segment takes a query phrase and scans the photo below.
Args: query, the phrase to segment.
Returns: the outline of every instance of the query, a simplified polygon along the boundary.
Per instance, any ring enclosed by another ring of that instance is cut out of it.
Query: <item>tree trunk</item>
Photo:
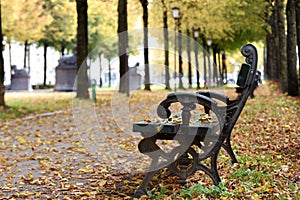
[[[215,84],[218,84],[217,69],[217,64],[216,66],[217,60],[217,48],[215,44],[212,49],[213,51],[213,80]]]
[[[76,97],[79,98],[88,99],[89,97],[88,89],[89,87],[89,83],[87,73],[87,66],[86,59],[88,52],[88,31],[87,27],[88,21],[88,16],[87,12],[88,8],[88,5],[86,0],[76,0],[77,18],[77,45],[76,50],[77,78],[77,93]]]
[[[192,73],[191,58],[191,47],[190,36],[190,32],[188,28],[187,30],[187,46],[188,62],[188,80],[189,88],[192,88]]]
[[[0,106],[4,107],[5,105],[5,94],[4,77],[4,66],[3,51],[3,40],[2,29],[2,25],[1,8],[1,2],[0,4],[0,52],[1,50],[0,55]]]
[[[65,54],[65,47],[62,43],[61,48],[61,56],[62,58]]]
[[[208,83],[207,83],[210,87],[211,83],[211,77],[212,79],[211,74],[211,58],[210,60],[211,55],[210,50],[210,46],[207,45],[207,49],[208,55],[207,54],[208,64]]]
[[[28,73],[29,75],[31,70],[30,61],[30,45],[32,44],[28,43],[27,48],[27,61]]]
[[[275,65],[274,63],[275,59],[274,52],[274,36],[270,33],[268,31],[266,38],[266,44],[267,52],[266,61],[266,65],[264,71],[265,69],[265,78],[269,80],[275,80],[274,73],[273,73]]]
[[[102,56],[103,52],[100,52],[98,56],[99,56],[99,60],[100,72],[100,76],[99,85],[101,88],[103,84],[102,77]],[[111,71],[110,65],[110,61],[111,63],[110,58],[108,58],[109,68],[109,75],[110,73],[110,69]],[[110,86],[110,81],[109,83],[109,88]]]
[[[199,38],[194,37],[194,49],[195,57],[196,73],[196,78],[197,86],[197,90],[200,89],[200,75],[199,68],[198,53],[198,46],[199,48],[197,39]]]
[[[24,44],[24,57],[23,64],[24,68],[27,68],[26,62],[27,60],[27,56],[28,44],[28,40],[26,40]]]
[[[298,58],[300,61],[300,0],[295,0],[295,4],[296,18],[296,30],[297,38],[298,54]],[[298,74],[300,77],[300,63],[298,66],[298,70],[299,70]]]
[[[278,81],[279,83],[280,79],[280,63],[281,59],[280,48],[279,33],[280,35],[279,27],[278,22],[279,24],[279,17],[278,6],[275,6],[274,15],[274,19],[273,30],[272,30],[274,33],[274,44],[272,48],[274,49],[274,65],[272,66],[274,69],[273,74],[274,72],[274,80]]]
[[[288,75],[288,95],[293,96],[298,96],[299,94],[298,82],[297,71],[297,65],[296,44],[296,20],[295,7],[294,0],[288,0],[287,3],[286,7],[287,27],[287,45]]]
[[[226,84],[227,84],[228,80],[227,79],[227,70],[226,61],[226,57],[225,50],[222,55],[222,72],[223,78],[222,82]]]
[[[217,52],[218,58],[218,70],[220,78],[220,84],[224,83],[223,82],[224,77],[222,73],[221,60],[221,51],[219,48]]]
[[[145,90],[151,90],[150,86],[150,82],[149,65],[149,61],[148,54],[149,56],[148,47],[148,10],[147,6],[148,4],[148,0],[140,0],[141,3],[143,8],[143,14],[144,32],[144,56],[145,74]]]
[[[183,68],[182,63],[183,65],[182,56],[182,33],[180,29],[181,28],[179,28],[178,39],[178,45],[179,61],[179,89],[184,89],[182,80],[183,76]],[[179,26],[177,26],[180,27],[180,23]]]
[[[278,71],[279,55],[277,54],[278,44],[277,33],[278,35],[277,24],[277,17],[276,6],[272,6],[272,5],[270,2],[266,8],[267,11],[271,9],[271,14],[270,16],[268,11],[267,13],[266,11],[266,23],[271,26],[271,30],[267,30],[266,40],[267,56],[265,70],[265,77],[270,80],[274,80],[278,81]]]
[[[287,72],[287,63],[286,44],[285,26],[284,13],[283,15],[284,9],[284,4],[283,0],[277,0],[277,4],[278,22],[278,30],[279,46],[278,50],[280,55],[280,60],[279,64],[280,68],[280,84],[282,93],[288,92],[287,91],[288,87]]]
[[[268,68],[270,72],[270,79],[272,80],[279,81],[280,77],[280,61],[281,61],[280,57],[280,53],[281,49],[279,41],[279,31],[278,20],[279,22],[278,14],[281,12],[278,12],[278,4],[277,0],[275,0],[270,2],[269,6],[271,7],[271,14],[269,18],[269,23],[271,27],[271,31],[267,38],[267,52],[268,56],[267,60],[268,64]]]
[[[204,36],[202,34],[202,47],[203,61],[204,73],[203,71],[204,75],[204,81],[205,83],[203,84],[207,84],[207,71],[206,56],[206,49],[205,51],[206,47],[206,40]]]
[[[44,43],[44,56],[43,54],[44,58],[44,67],[43,82],[43,86],[46,86],[47,72],[47,52],[48,44],[46,43]]]
[[[164,63],[165,67],[165,83],[166,87],[165,88],[166,90],[170,90],[171,89],[169,79],[170,81],[169,66],[169,50],[168,27],[168,12],[167,7],[164,0],[162,0],[162,2],[164,9],[163,14],[163,18],[164,36],[164,46],[165,52],[164,50],[165,59]]]
[[[120,70],[120,79],[119,92],[123,93],[127,92],[127,80],[128,64],[128,34],[127,29],[128,31],[127,14],[127,0],[119,0],[118,3],[118,42],[119,40],[118,46],[119,50]]]

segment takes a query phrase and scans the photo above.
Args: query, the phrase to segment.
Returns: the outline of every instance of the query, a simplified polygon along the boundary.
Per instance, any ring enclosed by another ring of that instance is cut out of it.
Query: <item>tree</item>
[[[267,53],[266,60],[266,64],[264,68],[265,74],[265,78],[271,80],[278,80],[278,76],[277,63],[279,62],[278,57],[277,55],[276,57],[276,50],[278,47],[278,43],[276,38],[277,30],[277,15],[275,11],[275,6],[273,6],[272,2],[268,2],[268,4],[266,4],[265,11],[266,9],[265,14],[266,24],[268,25],[266,29],[266,49]]]
[[[188,80],[189,88],[192,88],[192,73],[191,58],[191,45],[190,36],[190,32],[188,28],[187,30],[187,46],[188,62]]]
[[[52,21],[52,17],[48,13],[44,12],[43,1],[35,0],[25,0],[17,6],[15,5],[9,5],[12,6],[16,6],[15,13],[18,17],[17,19],[13,21],[10,25],[16,27],[18,27],[13,29],[13,38],[18,41],[22,41],[24,44],[24,68],[28,68],[30,71],[30,66],[26,63],[29,63],[29,50],[31,43],[36,42],[43,38],[44,34],[43,30],[45,29],[46,25],[49,25]]]
[[[108,2],[98,1],[91,1],[91,6],[89,6],[88,15],[89,16],[88,21],[89,43],[88,47],[89,51],[91,51],[99,46],[102,46],[103,42],[105,42],[105,46],[109,48],[110,46],[111,45],[107,44],[111,42],[106,40],[112,40],[112,35],[114,35],[117,28],[117,13],[112,13],[111,10],[114,9],[112,6],[117,7],[117,2],[116,0],[112,0]],[[114,43],[117,42],[115,41],[117,40],[110,41]]]
[[[262,40],[264,39],[266,26],[264,22],[265,18],[265,12],[264,8],[266,3],[265,0],[251,1],[239,1],[223,0],[225,1],[213,0],[208,1],[206,0],[184,0],[180,1],[169,1],[169,8],[175,6],[179,7],[182,15],[180,20],[181,22],[181,29],[186,30],[199,29],[205,44],[207,38],[211,38],[216,49],[223,49],[227,51],[239,49],[244,44],[250,42]],[[157,22],[162,21],[158,19],[164,17],[160,14],[162,7],[160,1],[152,1],[153,13],[149,13],[153,22],[157,27]],[[183,44],[183,51],[188,51],[188,42]],[[169,20],[169,24],[173,26],[174,20]],[[215,75],[217,75],[216,69],[214,68]],[[203,64],[201,67],[203,72]],[[184,71],[188,71],[185,68]]]
[[[182,17],[179,17],[179,22],[178,39],[178,51],[179,57],[178,55],[179,59],[179,89],[184,89],[183,84],[183,83],[182,79],[184,74],[183,71],[183,64],[182,53],[183,49],[182,44],[182,32],[180,24],[181,24],[180,19]]]
[[[2,19],[1,4],[1,0],[0,2],[0,52],[1,50],[0,57],[0,106],[4,107],[5,105],[5,94],[4,77],[4,68],[3,51],[3,43],[2,26]]]
[[[108,77],[109,84],[108,85],[110,88],[111,84],[111,61],[113,58],[114,57],[118,55],[118,43],[110,38],[109,40],[105,40],[102,42],[101,43],[99,47],[98,46],[98,51],[96,51],[100,54],[98,55],[100,62],[100,79],[102,75],[101,57],[103,55],[108,61],[108,68],[109,72]]]
[[[53,20],[52,20],[51,24],[47,25],[43,31],[44,36],[39,42],[40,46],[46,44],[53,47],[58,51],[60,51],[62,56],[65,54],[65,50],[74,50],[74,45],[76,34],[76,5],[72,2],[61,0],[45,0],[44,7],[44,12],[52,16]]]
[[[129,89],[129,85],[127,84],[128,78],[129,78],[127,73],[128,71],[128,35],[127,10],[127,0],[119,0],[118,3],[118,32],[119,50],[120,70],[120,81],[119,92],[124,93],[128,91]]]
[[[287,27],[287,46],[288,74],[288,95],[294,96],[298,96],[299,94],[298,78],[297,73],[297,65],[296,44],[296,21],[295,4],[294,0],[288,0],[287,3],[286,7]]]
[[[297,38],[298,54],[298,58],[300,58],[300,0],[295,0],[295,4],[296,20],[296,30]],[[298,67],[299,71],[298,73],[300,77],[300,63]]]
[[[10,13],[17,13],[17,6],[13,6],[18,4],[17,3],[16,0],[10,0],[12,1],[5,0],[1,0],[2,16],[2,32],[4,36],[5,34],[6,40],[7,45],[8,43],[9,49],[9,60],[10,68],[12,64],[11,51],[11,41],[15,32],[15,31],[18,27],[17,28],[14,24],[17,19],[18,21],[17,15],[13,15]],[[12,71],[10,69],[10,75]]]
[[[279,64],[280,68],[280,82],[281,90],[283,93],[287,92],[288,85],[287,74],[287,63],[286,44],[285,26],[284,13],[284,0],[276,0],[278,20],[278,30],[279,48],[276,50],[279,51],[279,56],[280,60]]]
[[[169,79],[170,81],[169,66],[169,44],[168,27],[168,8],[166,4],[165,0],[161,0],[161,2],[163,6],[163,19],[164,37],[164,53],[165,59],[164,57],[165,73],[165,83],[166,87],[165,88],[166,90],[170,90],[170,84]]]
[[[46,86],[47,74],[47,55],[48,43],[45,42],[44,45],[44,51],[43,55],[44,59],[44,66],[43,81],[43,86]]]
[[[77,67],[77,93],[76,97],[85,99],[89,98],[89,94],[88,91],[89,85],[87,73],[87,65],[86,60],[88,53],[88,14],[87,16],[88,5],[86,0],[76,0],[77,18],[77,40],[76,53],[77,61],[76,59]]]
[[[145,90],[151,90],[150,85],[149,65],[149,60],[148,43],[148,0],[140,0],[140,2],[143,8],[143,14],[144,32],[144,56],[145,74]]]
[[[45,26],[43,32],[43,36],[38,42],[38,46],[42,46],[44,49],[44,70],[43,85],[46,86],[47,74],[47,53],[48,47],[54,47],[58,51],[60,51],[63,57],[65,49],[69,50],[74,48],[74,41],[76,34],[76,23],[75,19],[76,15],[76,8],[74,3],[72,2],[60,0],[45,0],[43,5],[44,11],[43,10],[44,15],[49,15],[53,18],[51,24]]]

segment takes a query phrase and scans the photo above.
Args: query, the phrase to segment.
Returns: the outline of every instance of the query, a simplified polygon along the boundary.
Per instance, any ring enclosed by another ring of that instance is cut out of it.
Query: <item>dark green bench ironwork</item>
[[[140,152],[151,157],[151,164],[141,184],[135,193],[136,198],[147,193],[147,186],[155,174],[163,167],[168,167],[170,171],[179,177],[179,182],[184,183],[186,182],[187,177],[199,170],[204,171],[213,181],[217,186],[221,181],[217,167],[217,160],[220,149],[224,148],[231,158],[232,162],[236,164],[237,160],[231,146],[230,135],[240,115],[249,96],[253,96],[253,90],[257,87],[259,79],[259,74],[257,74],[257,50],[252,44],[247,44],[242,47],[241,52],[246,59],[246,63],[242,64],[238,77],[236,91],[239,95],[236,99],[230,100],[228,96],[214,92],[206,91],[193,93],[187,92],[178,92],[169,94],[158,106],[157,111],[158,116],[163,119],[168,119],[171,115],[170,106],[175,103],[180,103],[182,107],[181,112],[182,121],[180,124],[162,123],[137,122],[133,124],[133,132],[140,132],[143,137],[138,146]],[[197,105],[203,106],[205,114],[213,115],[218,121],[206,124],[198,124],[190,125],[191,112],[197,108]],[[174,147],[170,152],[165,152],[160,146],[156,144],[156,140],[178,140],[179,146]],[[210,157],[209,165],[203,163]],[[162,157],[164,162],[160,161]]]

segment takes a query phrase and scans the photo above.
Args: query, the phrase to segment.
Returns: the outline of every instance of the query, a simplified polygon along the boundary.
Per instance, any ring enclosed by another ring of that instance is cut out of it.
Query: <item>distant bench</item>
[[[207,91],[193,93],[187,92],[178,92],[169,94],[157,107],[157,113],[159,117],[167,121],[162,123],[152,122],[139,122],[133,123],[133,132],[140,132],[143,137],[138,146],[140,152],[151,157],[151,164],[141,184],[135,193],[136,197],[147,194],[147,187],[152,178],[161,168],[165,167],[169,168],[171,172],[179,177],[179,182],[185,184],[187,177],[199,170],[204,171],[211,178],[216,186],[221,182],[217,167],[217,160],[220,149],[224,148],[231,158],[232,163],[236,163],[237,160],[231,146],[230,137],[232,131],[240,115],[249,96],[254,97],[254,91],[260,81],[260,74],[257,70],[257,50],[252,44],[247,44],[242,47],[241,52],[246,59],[246,63],[242,63],[238,78],[236,92],[240,95],[235,99],[230,101],[229,97],[215,92]],[[176,140],[179,144],[170,151],[166,152],[157,144],[157,140]],[[181,107],[181,114],[176,123],[171,122],[172,113],[170,107],[176,103],[180,103]],[[203,113],[199,116],[199,120],[191,124],[192,111],[197,110],[201,105]],[[209,119],[204,123],[200,120],[202,115]],[[208,164],[203,164],[208,159]]]

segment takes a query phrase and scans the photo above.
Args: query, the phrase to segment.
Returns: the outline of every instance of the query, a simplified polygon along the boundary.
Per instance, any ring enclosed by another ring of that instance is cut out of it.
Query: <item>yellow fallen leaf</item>
[[[109,171],[105,168],[103,168],[103,170],[102,168],[100,172],[103,172],[101,173],[106,172],[107,172]]]
[[[82,168],[77,171],[78,174],[83,174],[92,173],[95,171],[92,169],[86,168]]]
[[[101,188],[102,187],[108,182],[105,180],[100,180],[98,184]]]
[[[74,189],[75,187],[76,186],[72,183],[71,183],[68,188],[69,189]]]
[[[141,168],[139,168],[135,171],[139,172],[143,172],[145,171]]]
[[[25,138],[18,136],[16,138],[19,143],[21,144],[25,144],[27,141]]]
[[[238,191],[241,193],[244,191],[243,188],[239,188]]]

